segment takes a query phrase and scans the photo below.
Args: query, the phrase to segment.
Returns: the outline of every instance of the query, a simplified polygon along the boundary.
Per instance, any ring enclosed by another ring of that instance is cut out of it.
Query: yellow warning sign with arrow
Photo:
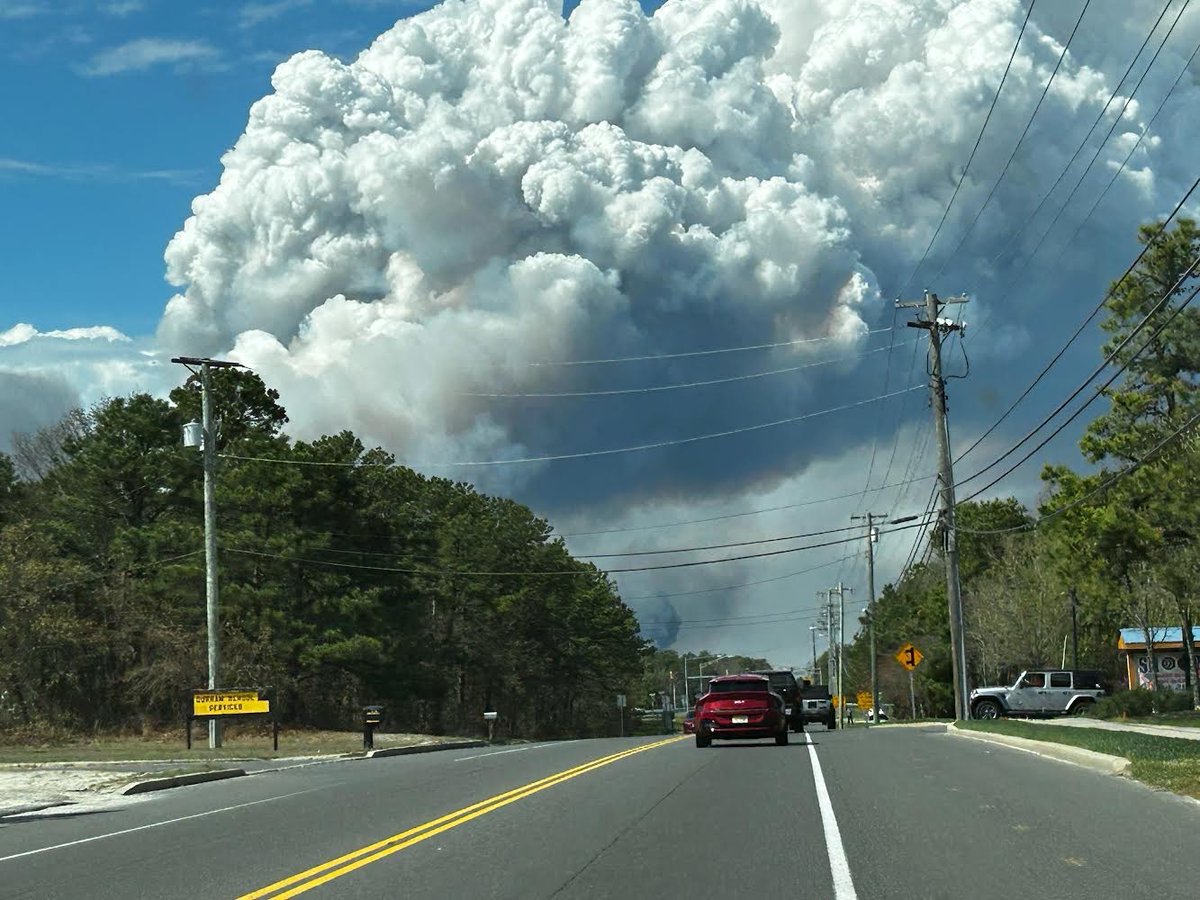
[[[912,643],[906,642],[896,653],[895,657],[902,667],[911,672],[916,669],[923,659],[923,655]]]

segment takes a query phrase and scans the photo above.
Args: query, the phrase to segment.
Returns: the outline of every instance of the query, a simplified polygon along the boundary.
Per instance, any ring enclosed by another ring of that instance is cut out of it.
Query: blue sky
[[[180,3],[169,0],[0,0],[0,107],[6,112],[0,134],[0,239],[5,277],[0,290],[0,331],[22,321],[47,331],[105,323],[133,336],[152,333],[171,291],[163,279],[163,249],[188,215],[192,198],[211,189],[220,177],[220,157],[241,135],[250,105],[269,91],[273,66],[297,51],[314,48],[349,59],[399,19],[436,4],[406,0],[282,0],[254,3]],[[659,0],[641,0],[648,10],[660,5]]]

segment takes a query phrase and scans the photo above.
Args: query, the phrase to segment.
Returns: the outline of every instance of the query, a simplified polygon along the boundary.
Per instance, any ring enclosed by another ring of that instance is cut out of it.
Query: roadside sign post
[[[619,736],[624,737],[624,709],[626,705],[626,695],[622,694],[616,694],[616,704],[619,714]]]
[[[920,664],[923,659],[923,654],[911,642],[907,642],[900,647],[895,656],[900,665],[907,670],[909,678],[911,718],[915,720],[916,715],[914,678],[913,672]]]
[[[186,717],[186,741],[187,749],[192,749],[192,732],[194,719],[207,719],[210,724],[210,736],[213,732],[212,722],[226,716],[241,715],[266,714],[271,715],[273,744],[273,751],[278,752],[279,725],[271,706],[271,701],[262,695],[266,692],[256,689],[206,690],[193,690],[191,710]]]

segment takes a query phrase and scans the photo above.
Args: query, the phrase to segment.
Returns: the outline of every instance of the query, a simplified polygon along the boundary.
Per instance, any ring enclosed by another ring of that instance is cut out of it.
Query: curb
[[[38,812],[49,809],[72,805],[72,801],[63,800],[50,802],[28,804],[11,807],[0,807],[0,820],[10,816],[15,816]]]
[[[950,723],[946,728],[947,733],[966,738],[1002,745],[1036,755],[1091,769],[1100,773],[1118,776],[1127,775],[1132,763],[1129,759],[1089,750],[1075,746],[994,733],[963,730]]]
[[[433,744],[423,744],[404,747],[377,749],[366,752],[362,758],[367,759],[390,757],[457,749],[468,749],[489,746],[489,742],[482,740],[474,740],[472,741],[446,742]]]
[[[204,783],[238,777],[242,777],[248,775],[244,769],[227,769],[139,781],[119,792],[123,795],[132,795],[167,789]]]

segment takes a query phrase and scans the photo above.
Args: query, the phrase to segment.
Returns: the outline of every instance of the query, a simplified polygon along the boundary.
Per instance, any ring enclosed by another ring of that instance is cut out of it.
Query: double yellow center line
[[[684,738],[672,737],[599,758],[480,801],[311,868],[242,896],[239,900],[258,900],[262,898],[290,898],[484,815],[558,784],[636,754],[674,743]]]

